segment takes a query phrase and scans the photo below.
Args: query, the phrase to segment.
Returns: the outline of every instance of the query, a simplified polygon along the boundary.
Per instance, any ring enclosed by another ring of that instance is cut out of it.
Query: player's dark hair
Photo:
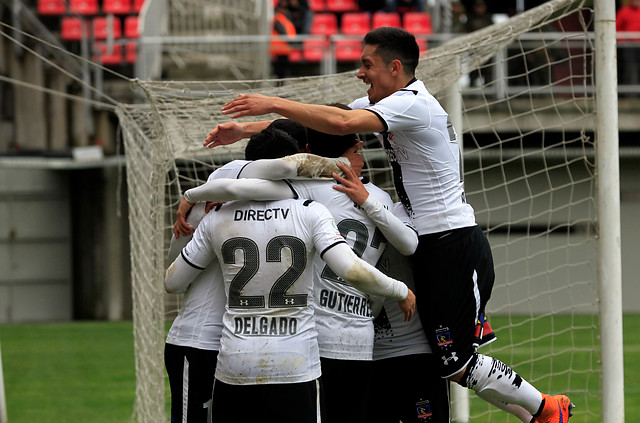
[[[312,129],[308,129],[308,141],[309,151],[313,154],[320,156],[333,158],[342,156],[346,150],[355,145],[358,141],[358,140],[355,134],[343,135],[333,135],[319,132]]]
[[[380,56],[385,64],[389,64],[394,60],[398,60],[402,63],[404,71],[407,75],[413,77],[419,60],[420,51],[414,35],[402,29],[394,27],[381,27],[373,30],[366,34],[364,38],[365,45],[369,45],[376,46],[375,53]]]
[[[333,158],[342,156],[346,150],[355,145],[358,141],[356,134],[340,135],[333,135],[324,133],[308,128],[307,131],[307,135],[309,150],[312,154],[320,156]],[[346,110],[352,110],[347,105],[340,103],[332,103],[328,105]]]
[[[270,159],[280,158],[289,155],[295,154],[299,152],[298,145],[295,139],[285,132],[279,129],[269,127],[251,136],[245,149],[245,156],[246,160]]]
[[[269,127],[281,130],[285,132],[290,135],[293,139],[297,141],[299,151],[305,151],[307,143],[307,131],[305,126],[295,121],[288,119],[283,118],[281,119],[277,119],[272,122]]]

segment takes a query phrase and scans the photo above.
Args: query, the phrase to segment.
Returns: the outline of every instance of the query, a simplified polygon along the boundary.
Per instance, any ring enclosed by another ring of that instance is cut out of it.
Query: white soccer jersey
[[[447,114],[437,101],[426,89],[421,81],[415,80],[405,88],[398,91],[374,104],[370,103],[367,97],[360,98],[349,105],[353,109],[366,109],[376,114],[385,126],[385,132],[375,134],[384,146],[393,169],[395,187],[400,198],[420,235],[476,225],[473,209],[465,200],[460,167],[460,154],[457,136]]]
[[[248,164],[252,161],[244,160],[234,160],[227,163],[210,174],[207,180],[210,181],[215,179],[224,178],[235,179],[239,178],[242,170]]]
[[[167,334],[166,342],[173,345],[184,346],[207,350],[219,350],[222,331],[222,319],[226,302],[222,273],[218,262],[215,260],[190,284],[183,298],[183,303]],[[208,180],[221,178],[237,178],[244,166],[251,162],[244,160],[238,160],[227,163],[209,175]],[[187,223],[195,229],[204,216],[204,203],[194,205],[187,218]],[[173,238],[172,243],[178,241]]]
[[[351,286],[336,275],[320,257],[316,256],[314,267],[314,278],[316,298],[316,323],[320,355],[326,358],[356,360],[372,360],[374,333],[370,296]],[[325,205],[333,216],[341,233],[356,254],[371,265],[375,266],[386,245],[386,240],[366,213],[343,193],[333,189],[334,183],[326,181],[306,181],[298,180],[292,182],[293,188],[300,197],[313,199]],[[393,208],[393,201],[387,193],[371,183],[366,183],[365,187],[369,193],[387,208]]]
[[[375,332],[375,341],[373,351],[373,359],[377,360],[401,356],[416,354],[431,353],[432,351],[422,327],[417,308],[411,320],[407,322],[403,321],[403,316],[395,301],[383,298],[383,305],[374,322]],[[395,279],[406,281],[408,287],[413,290],[414,288],[411,262],[411,258],[401,255],[391,244],[385,250],[380,259],[377,268]]]
[[[219,350],[222,327],[222,316],[226,302],[221,270],[217,262],[213,262],[190,284],[184,296],[182,305],[167,335],[166,342],[170,344],[208,350]],[[205,203],[194,205],[186,221],[195,229],[205,215]],[[174,238],[171,243],[178,242]]]
[[[221,264],[228,298],[223,324],[221,344],[215,378],[229,384],[296,383],[313,380],[321,375],[313,308],[313,261],[316,251],[322,253],[338,243],[344,243],[328,210],[319,203],[308,200],[281,200],[265,202],[230,202],[205,217],[197,229],[191,242],[183,249],[182,257],[194,267],[204,268],[217,257]]]

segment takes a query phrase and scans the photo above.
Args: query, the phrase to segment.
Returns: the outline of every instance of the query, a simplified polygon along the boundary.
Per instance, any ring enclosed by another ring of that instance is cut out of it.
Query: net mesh
[[[421,59],[416,75],[446,107],[461,96],[460,111],[447,110],[460,117],[458,133],[463,135],[464,174],[467,197],[490,240],[495,258],[496,282],[487,313],[500,341],[491,345],[489,354],[503,360],[543,392],[568,394],[579,405],[572,422],[589,421],[599,416],[599,380],[597,328],[596,237],[594,138],[595,112],[593,81],[592,11],[583,1],[555,0],[475,33],[460,36],[429,50]],[[280,85],[270,80],[222,81],[135,81],[145,100],[144,104],[120,105],[117,110],[125,139],[130,216],[137,386],[135,413],[139,422],[164,420],[167,398],[162,357],[166,325],[180,307],[180,297],[164,294],[163,279],[172,224],[183,191],[204,181],[210,172],[230,160],[243,157],[244,142],[213,149],[202,148],[205,137],[218,124],[230,120],[219,112],[223,104],[238,94],[255,92],[311,103],[348,103],[366,94],[366,86],[356,80],[356,71],[331,75],[288,79]],[[386,155],[374,138],[363,134],[367,141],[364,155],[370,179],[395,196]],[[518,421],[472,396],[470,419],[474,421]]]

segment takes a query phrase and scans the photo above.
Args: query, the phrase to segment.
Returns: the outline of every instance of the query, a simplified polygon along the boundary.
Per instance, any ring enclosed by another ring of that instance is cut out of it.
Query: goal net
[[[543,392],[568,394],[578,406],[572,422],[597,421],[600,414],[600,385],[596,251],[597,215],[596,211],[595,132],[593,12],[584,1],[554,0],[475,33],[460,36],[437,46],[431,41],[416,74],[449,110],[462,140],[466,194],[493,248],[497,277],[487,313],[499,339],[487,352],[507,363]],[[280,85],[268,80],[210,82],[136,81],[146,100],[144,104],[120,105],[117,110],[125,141],[130,218],[137,389],[135,412],[138,422],[165,421],[168,396],[163,360],[165,330],[180,306],[180,297],[164,294],[163,281],[171,230],[182,191],[205,181],[210,172],[230,160],[243,157],[244,143],[210,149],[202,148],[203,140],[216,125],[230,120],[219,112],[224,103],[240,93],[258,92],[310,103],[347,103],[366,94],[366,86],[357,80],[355,71],[331,75],[289,79]],[[364,154],[368,177],[395,196],[386,155],[374,138],[367,138]],[[470,401],[471,421],[518,421],[472,395]]]

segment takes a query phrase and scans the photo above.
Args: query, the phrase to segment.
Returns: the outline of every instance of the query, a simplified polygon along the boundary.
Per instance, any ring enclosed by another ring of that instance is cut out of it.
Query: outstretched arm
[[[264,121],[239,123],[231,121],[220,124],[209,133],[204,142],[204,146],[211,148],[216,146],[232,144],[242,139],[247,138],[254,134],[259,132],[267,127],[272,121]]]
[[[277,97],[268,97],[258,94],[249,94],[238,96],[224,105],[221,113],[229,115],[234,119],[245,116],[261,116],[272,112],[296,121],[307,127],[326,133],[340,135],[371,132],[381,132],[385,130],[384,125],[374,113],[364,110],[344,110],[340,108],[330,106],[302,103]]]
[[[277,200],[289,198],[296,198],[295,194],[286,182],[282,181],[272,181],[261,179],[232,179],[221,178],[209,181],[197,187],[187,190],[184,194],[184,198],[187,202],[192,203],[199,201],[213,201],[220,202],[236,200],[256,200],[260,201],[273,200]]]
[[[300,153],[277,159],[267,159],[257,160],[244,167],[240,175],[243,178],[259,178],[272,180],[317,178],[326,179],[332,178],[333,171],[340,173],[343,171],[336,165],[339,163],[349,164],[349,160],[345,157],[333,158],[328,158],[306,153]]]
[[[344,243],[340,243],[333,246],[323,254],[322,258],[336,274],[361,291],[371,294],[396,299],[400,308],[403,312],[405,321],[410,320],[414,313],[415,309],[415,296],[411,290],[403,283],[387,276],[371,265],[356,256],[348,245]]]
[[[374,222],[388,241],[403,255],[412,255],[416,250],[418,243],[418,237],[416,231],[412,228],[408,226],[380,203],[377,199],[370,195],[354,171],[347,166],[338,163],[338,165],[344,173],[346,177],[341,177],[337,174],[333,176],[340,185],[335,185],[333,188],[348,195],[350,199],[360,206]]]

